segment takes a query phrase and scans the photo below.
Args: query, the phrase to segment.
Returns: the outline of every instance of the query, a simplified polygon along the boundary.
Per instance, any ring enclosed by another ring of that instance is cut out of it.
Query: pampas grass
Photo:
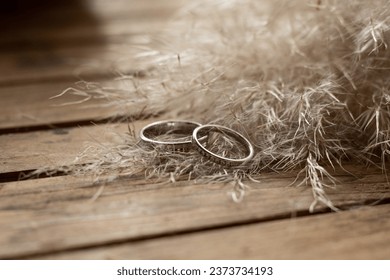
[[[143,108],[150,112],[163,114],[168,118],[190,119],[204,123],[216,123],[230,127],[247,136],[257,149],[250,170],[228,170],[204,160],[196,152],[182,153],[142,147],[132,129],[122,143],[111,143],[108,148],[97,147],[84,153],[92,163],[81,170],[120,175],[144,174],[148,178],[152,177],[165,178],[170,181],[186,178],[213,182],[236,181],[233,198],[241,201],[246,187],[242,180],[257,175],[264,171],[286,172],[292,170],[305,175],[302,183],[311,185],[315,203],[320,202],[336,209],[326,195],[326,188],[333,185],[331,171],[351,161],[375,165],[386,173],[390,152],[390,2],[386,0],[365,1],[361,0],[334,1],[288,0],[226,0],[197,3],[180,14],[160,39],[158,48],[140,53],[136,59],[142,75],[122,75],[121,80],[132,83],[126,90],[88,90],[87,86],[76,89],[96,98],[108,98],[107,104],[116,104],[119,108]]]

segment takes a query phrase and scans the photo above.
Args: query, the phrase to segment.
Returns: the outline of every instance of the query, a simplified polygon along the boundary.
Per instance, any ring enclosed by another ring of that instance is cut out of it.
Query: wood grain
[[[0,66],[0,86],[58,80],[74,80],[78,78],[93,79],[97,76],[108,75],[119,70],[124,73],[130,73],[139,70],[131,58],[142,49],[153,44],[153,39],[159,36],[172,15],[177,12],[185,1],[179,0],[166,2],[146,1],[131,1],[120,1],[108,4],[103,1],[69,1],[65,4],[53,4],[49,1],[43,1],[33,7],[27,6],[25,10],[20,9],[19,14],[3,16],[0,23],[13,26],[13,33],[0,29],[0,58],[2,62]],[[25,12],[28,16],[23,16]]]
[[[88,97],[71,94],[66,94],[58,98],[52,98],[71,87],[83,91],[83,87],[80,88],[77,84],[68,82],[51,82],[53,83],[38,84],[19,86],[13,86],[0,88],[0,97],[2,100],[2,109],[0,113],[0,131],[14,128],[17,129],[39,126],[49,126],[55,127],[56,124],[74,122],[73,125],[77,127],[78,123],[94,120],[99,120],[112,117],[124,115],[130,116],[139,114],[143,110],[142,103],[133,105],[129,104],[116,104],[109,107],[109,102],[114,102],[114,93],[111,100],[94,95],[87,101],[79,103]],[[102,81],[94,85],[99,89],[105,87],[114,87],[123,90],[120,94],[125,94],[129,100],[139,98],[131,92],[132,86],[131,82],[127,81]],[[76,104],[65,105],[73,102]]]
[[[118,245],[107,246],[91,249],[87,249],[48,255],[43,258],[50,259],[304,259],[364,259],[383,259],[388,260],[390,256],[390,205],[383,205],[374,207],[366,207],[356,210],[276,221],[265,223],[259,223],[228,228],[212,230],[177,236],[172,236],[151,240],[125,243]]]
[[[319,205],[313,215],[308,210],[313,200],[311,189],[305,186],[290,185],[295,179],[295,174],[264,173],[259,175],[260,183],[249,182],[245,198],[240,204],[231,200],[232,183],[205,184],[192,181],[169,182],[168,178],[146,180],[144,176],[138,175],[131,178],[94,178],[91,174],[79,177],[65,176],[19,181],[7,175],[49,166],[70,165],[89,142],[115,142],[126,134],[128,124],[107,124],[89,125],[90,121],[103,119],[118,115],[137,115],[142,108],[134,107],[125,108],[94,106],[107,104],[106,100],[94,99],[83,104],[68,106],[56,106],[81,99],[77,96],[67,95],[57,99],[50,99],[81,79],[112,87],[118,70],[126,74],[144,70],[133,57],[144,47],[153,46],[158,40],[170,18],[188,0],[158,1],[119,0],[115,1],[100,0],[70,1],[63,4],[47,1],[47,6],[41,8],[39,0],[32,5],[34,16],[22,21],[22,15],[3,15],[0,19],[3,27],[12,26],[12,33],[6,28],[0,28],[0,95],[2,108],[0,112],[0,185],[0,258],[95,259],[141,258],[146,259],[256,259],[261,258],[286,259],[367,259],[390,258],[390,205],[390,186],[385,175],[374,169],[367,169],[351,164],[350,173],[336,170],[337,185],[326,192],[334,204],[347,211],[332,214],[324,205]],[[152,120],[134,122],[136,130]],[[131,90],[131,83],[123,88]],[[129,99],[138,97],[129,95]]]
[[[34,170],[45,167],[49,167],[53,168],[65,165],[70,165],[74,162],[76,158],[88,145],[109,142],[110,140],[114,141],[116,136],[115,133],[121,133],[124,137],[127,130],[127,124],[116,125],[111,125],[91,126],[75,128],[63,128],[25,133],[7,134],[0,136],[0,173],[6,173],[23,171],[28,170]]]
[[[21,133],[13,133],[0,135],[0,173],[8,173],[29,170],[34,170],[45,167],[52,168],[73,164],[75,160],[87,147],[92,146],[106,145],[108,148],[118,144],[122,145],[127,137],[129,131],[129,127],[138,134],[142,127],[151,122],[151,119],[135,121],[130,123],[111,123],[96,125],[93,124],[85,126],[43,130]],[[80,160],[76,164],[86,163],[86,161]],[[75,114],[73,110],[67,113]],[[80,113],[86,113],[86,111],[80,111]]]
[[[67,87],[80,80],[94,81],[106,79],[115,79],[119,77],[118,71],[124,74],[131,74],[144,69],[136,64],[133,57],[145,48],[149,46],[150,36],[142,35],[128,37],[118,41],[114,44],[98,44],[90,46],[73,46],[49,49],[27,50],[22,52],[0,53],[0,71],[2,74],[0,78],[0,88],[2,87],[40,84],[57,82],[63,84],[66,82]]]
[[[179,182],[175,184],[151,184],[142,180],[121,179],[106,184],[102,190],[100,185],[94,185],[82,178],[59,177],[0,184],[0,258],[14,258],[58,251],[141,239],[184,232],[204,230],[210,228],[230,226],[296,216],[300,212],[306,212],[313,199],[310,188],[287,187],[293,178],[282,178],[274,174],[262,178],[260,184],[253,184],[242,203],[233,203],[229,194],[232,190],[232,184],[203,185],[190,182]],[[373,178],[369,179],[370,183],[361,183],[359,179],[354,181],[350,178],[343,178],[348,182],[340,184],[330,197],[336,205],[359,205],[377,200],[390,198],[389,185],[385,183],[371,183]],[[99,198],[92,202],[91,198],[101,191]],[[360,179],[365,182],[365,178]]]

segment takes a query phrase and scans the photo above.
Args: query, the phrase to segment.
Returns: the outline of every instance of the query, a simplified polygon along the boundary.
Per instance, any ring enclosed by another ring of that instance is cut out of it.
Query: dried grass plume
[[[256,153],[249,172],[226,170],[203,160],[197,153],[183,154],[157,150],[145,150],[137,144],[138,135],[130,135],[112,147],[86,152],[89,157],[97,156],[88,168],[101,173],[117,171],[118,175],[140,173],[175,180],[180,176],[213,181],[235,179],[239,199],[245,187],[241,179],[258,174],[264,170],[283,172],[293,170],[305,175],[305,182],[311,184],[315,201],[334,207],[326,197],[324,176],[331,179],[331,169],[352,160],[374,165],[386,172],[390,154],[390,2],[386,0],[365,1],[361,0],[334,1],[330,0],[277,0],[235,0],[215,1],[196,3],[181,13],[161,37],[159,47],[142,53],[136,59],[143,75],[122,75],[121,80],[131,82],[132,86],[125,90],[90,90],[86,87],[77,89],[96,97],[114,98],[118,108],[145,108],[150,112],[159,112],[170,118],[192,119],[204,123],[216,123],[228,126],[247,136],[256,147]]]

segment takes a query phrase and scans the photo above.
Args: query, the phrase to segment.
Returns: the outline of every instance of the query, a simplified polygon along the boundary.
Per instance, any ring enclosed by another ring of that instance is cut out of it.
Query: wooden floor
[[[7,259],[246,259],[390,259],[390,187],[384,175],[377,171],[352,165],[353,174],[339,173],[336,189],[328,191],[335,205],[346,210],[339,212],[332,212],[320,205],[313,214],[308,209],[313,199],[310,188],[290,185],[296,177],[292,174],[262,174],[259,183],[251,183],[251,187],[242,203],[234,203],[229,195],[232,186],[228,184],[210,185],[181,182],[169,185],[154,184],[141,178],[116,180],[103,187],[92,184],[90,178],[59,176],[36,179],[19,180],[21,174],[60,162],[70,164],[81,150],[84,142],[109,130],[126,133],[127,124],[105,124],[101,119],[115,114],[111,108],[85,108],[81,105],[60,106],[50,98],[82,79],[105,82],[113,78],[113,64],[125,72],[138,71],[130,59],[136,51],[130,45],[147,45],[151,42],[146,35],[158,36],[169,19],[185,1],[121,0],[90,0],[82,1],[15,1],[23,4],[23,9],[12,6],[3,8],[0,29],[0,102],[0,258]],[[144,120],[136,122],[138,128]],[[93,199],[101,190],[100,197]]]

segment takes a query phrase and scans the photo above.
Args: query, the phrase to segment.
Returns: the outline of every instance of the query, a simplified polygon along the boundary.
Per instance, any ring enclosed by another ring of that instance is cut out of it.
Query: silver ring
[[[199,152],[204,156],[210,160],[218,164],[222,165],[233,166],[237,166],[246,163],[252,159],[254,155],[254,149],[250,141],[241,134],[227,127],[218,125],[203,125],[194,129],[192,138],[192,142],[196,147]],[[241,144],[242,144],[246,151],[245,157],[241,158],[228,158],[214,153],[205,147],[200,141],[200,139],[204,139],[206,135],[208,138],[208,133],[214,131],[231,137]],[[199,139],[199,134],[202,134],[200,138]]]
[[[196,122],[183,120],[164,120],[160,121],[154,122],[145,126],[140,132],[140,138],[146,143],[155,147],[158,146],[162,146],[170,148],[177,150],[191,148],[192,146],[191,136],[194,129],[202,125]],[[167,139],[159,140],[157,139],[162,136],[167,136]],[[179,137],[180,133],[184,136]]]

